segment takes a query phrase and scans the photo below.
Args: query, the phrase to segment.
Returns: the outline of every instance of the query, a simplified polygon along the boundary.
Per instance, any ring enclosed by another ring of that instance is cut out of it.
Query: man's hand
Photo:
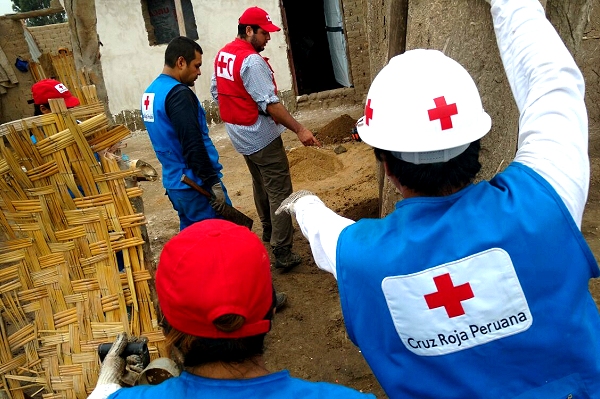
[[[214,210],[218,213],[222,213],[222,211],[225,206],[226,202],[225,195],[222,184],[220,182],[215,184],[211,188],[211,196],[210,203]]]
[[[309,130],[303,127],[297,132],[297,136],[304,146],[316,146],[321,147],[321,144],[318,139],[314,137],[313,133]]]
[[[275,215],[278,215],[284,212],[294,216],[295,211],[294,207],[297,200],[305,196],[312,195],[316,195],[310,191],[306,190],[300,190],[293,193],[285,199],[282,202],[275,212]]]
[[[114,384],[120,384],[121,378],[125,369],[126,361],[120,356],[125,349],[128,343],[128,337],[126,333],[120,333],[116,338],[111,348],[108,352],[102,363],[97,383],[97,385]]]

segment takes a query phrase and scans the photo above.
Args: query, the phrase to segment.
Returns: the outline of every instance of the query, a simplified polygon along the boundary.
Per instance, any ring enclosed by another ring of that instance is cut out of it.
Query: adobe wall
[[[17,77],[18,83],[16,87],[6,89],[8,94],[0,95],[0,124],[34,115],[33,104],[28,104],[27,100],[31,99],[31,90],[34,80],[30,72],[25,72],[18,71],[13,65],[18,55],[28,60],[29,56],[29,50],[23,32],[22,22],[0,17],[0,46],[6,55]]]
[[[27,27],[32,34],[41,52],[56,55],[58,48],[63,47],[67,48],[68,50],[72,50],[71,36],[68,23],[64,23],[33,27]]]
[[[596,1],[592,3],[592,8],[589,20],[589,24],[585,31],[580,47],[578,62],[583,72],[586,84],[586,103],[588,111],[590,139],[590,155],[594,152],[596,156],[600,156],[600,2]]]
[[[362,0],[342,0],[342,9],[344,17],[344,31],[346,35],[351,78],[354,87],[342,88],[299,96],[296,100],[298,110],[330,108],[346,105],[352,105],[364,102],[371,82],[371,64],[369,56],[369,45],[367,37],[366,8],[368,1]],[[295,109],[288,107],[291,111]]]

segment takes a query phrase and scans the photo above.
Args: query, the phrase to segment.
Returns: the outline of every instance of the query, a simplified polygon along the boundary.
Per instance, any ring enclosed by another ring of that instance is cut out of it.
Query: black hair
[[[446,162],[426,164],[415,164],[396,158],[390,151],[374,148],[376,158],[380,161],[385,161],[391,174],[396,177],[401,184],[423,196],[444,196],[464,187],[472,182],[481,168],[479,160],[480,146],[480,139],[471,143],[464,152]]]
[[[243,24],[239,24],[238,27],[238,35],[241,39],[245,39],[247,37],[246,32],[246,27],[249,26],[252,28],[254,34],[255,32],[255,35],[260,27],[257,25],[251,25]]]
[[[198,337],[183,333],[171,327],[166,336],[167,342],[169,346],[175,346],[183,356],[184,360],[183,367],[193,367],[213,362],[236,363],[241,363],[264,353],[264,341],[266,333],[248,337],[228,339],[226,338],[208,338]],[[244,318],[240,315],[228,314],[217,318],[213,323],[219,330],[231,332],[241,328],[244,322]],[[273,297],[271,306],[264,318],[266,320],[272,320],[277,297],[273,288]]]
[[[43,106],[47,108],[48,109],[50,109],[50,107],[48,103],[44,104],[34,104],[34,116],[39,116],[44,114],[41,110],[41,106]]]
[[[170,41],[165,52],[165,65],[174,68],[179,57],[183,57],[188,64],[196,58],[196,52],[203,54],[203,51],[200,45],[191,39],[183,36],[179,36]]]

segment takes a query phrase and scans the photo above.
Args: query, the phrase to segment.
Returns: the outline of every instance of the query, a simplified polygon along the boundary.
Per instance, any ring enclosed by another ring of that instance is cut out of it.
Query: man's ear
[[[391,177],[392,175],[391,171],[390,170],[386,159],[385,154],[382,154],[382,163],[384,168],[385,174],[386,176]]]
[[[254,33],[252,26],[246,26],[246,35],[248,36],[252,36]]]
[[[185,68],[187,66],[187,62],[186,62],[184,57],[183,56],[179,56],[176,62],[176,66],[180,68]]]

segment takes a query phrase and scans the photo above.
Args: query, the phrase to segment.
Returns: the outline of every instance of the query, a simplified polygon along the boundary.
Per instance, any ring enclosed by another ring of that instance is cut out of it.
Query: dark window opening
[[[330,90],[342,87],[335,79],[330,53],[325,20],[323,0],[283,0],[284,13],[287,24],[289,42],[291,49],[291,55],[298,94],[301,95]]]
[[[150,45],[168,44],[174,38],[180,35],[174,0],[142,0],[142,10],[146,24],[146,28],[148,32],[148,38]],[[186,32],[186,36],[194,40],[198,40],[198,34],[191,0],[181,0],[182,10]]]

